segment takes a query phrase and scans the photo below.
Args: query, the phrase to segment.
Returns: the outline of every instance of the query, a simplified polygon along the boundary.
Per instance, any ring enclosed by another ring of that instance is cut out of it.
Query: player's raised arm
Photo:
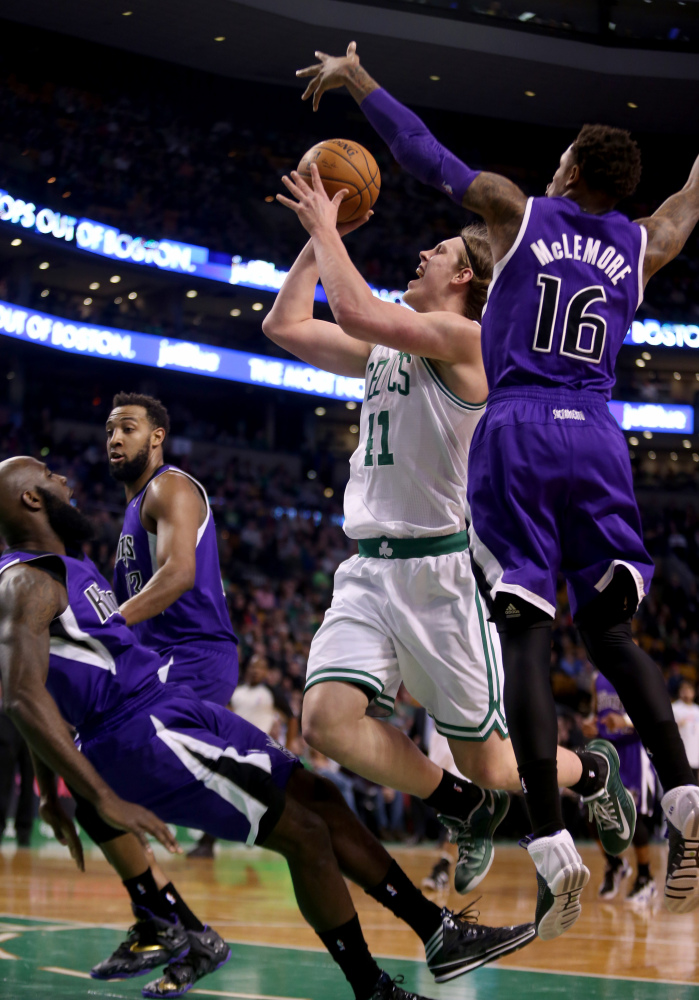
[[[314,162],[310,167],[313,184],[312,189],[295,171],[283,180],[293,198],[278,196],[279,200],[294,211],[311,236],[316,260],[331,309],[339,326],[349,338],[367,345],[377,344],[451,364],[468,363],[480,358],[480,329],[478,324],[455,312],[446,311],[423,314],[411,311],[397,304],[384,302],[375,297],[351,260],[337,230],[336,220],[342,192],[338,192],[331,202],[323,187],[317,166]],[[452,279],[457,283],[469,281],[471,271],[465,268]]]
[[[494,262],[503,258],[514,243],[522,221],[527,199],[518,186],[501,175],[473,170],[438,142],[419,117],[391,96],[361,67],[353,41],[344,57],[332,57],[316,51],[319,63],[298,71],[297,76],[312,77],[302,99],[313,97],[313,108],[317,109],[322,93],[345,85],[374,128],[389,146],[393,155],[400,165],[419,180],[444,192],[456,203],[482,216],[487,224]]]
[[[644,284],[648,282],[651,276],[680,253],[691,233],[699,221],[699,157],[697,157],[690,172],[687,182],[681,190],[666,200],[650,218],[635,220],[646,228],[648,235],[644,264]]]
[[[363,378],[371,346],[357,341],[345,333],[338,325],[314,318],[314,295],[319,276],[312,241],[309,241],[296,259],[276,298],[272,309],[263,321],[262,328],[266,336],[275,343],[307,363],[338,375]],[[345,232],[357,226],[346,227]]]
[[[66,602],[64,589],[42,570],[22,564],[7,570],[0,579],[0,673],[2,680],[4,708],[34,752],[50,770],[62,775],[72,788],[95,806],[103,819],[115,826],[138,834],[151,833],[172,852],[178,848],[165,824],[147,810],[120,799],[100,777],[85,757],[76,748],[66,724],[45,685],[49,667],[49,626],[52,620],[65,609]]]

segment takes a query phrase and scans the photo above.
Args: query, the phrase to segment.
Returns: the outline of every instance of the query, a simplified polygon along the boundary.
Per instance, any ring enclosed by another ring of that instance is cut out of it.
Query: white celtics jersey
[[[435,364],[426,359],[377,345],[372,351],[367,362],[365,396],[361,414],[359,444],[350,461],[350,479],[344,496],[345,530],[350,538],[363,539],[383,536],[410,538],[445,535],[464,530],[468,452],[473,433],[486,405],[462,401],[441,380]]]

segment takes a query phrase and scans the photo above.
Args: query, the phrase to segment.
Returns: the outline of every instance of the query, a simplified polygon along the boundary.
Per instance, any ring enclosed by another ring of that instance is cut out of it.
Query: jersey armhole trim
[[[639,308],[644,298],[644,291],[643,276],[646,250],[647,246],[647,231],[645,226],[640,226],[641,234],[641,244],[639,253],[638,272],[638,299],[637,308]]]
[[[205,504],[206,515],[202,524],[198,527],[196,545],[198,547],[205,530],[211,518],[212,514],[207,494],[205,489],[201,483],[192,476],[183,470],[173,466],[169,466],[162,471],[158,470],[155,474],[144,487],[139,505],[139,522],[149,538],[157,538],[157,533],[152,533],[147,530],[143,524],[141,517],[142,511],[142,506],[148,489],[153,482],[159,477],[168,473],[175,473],[180,475],[191,481],[198,489]],[[157,566],[154,562],[153,574],[157,571]]]
[[[528,198],[521,224],[516,239],[505,256],[494,265],[492,278],[487,292],[486,305],[495,284],[502,271],[515,253],[522,241],[527,228],[533,204],[534,197]]]
[[[478,411],[485,408],[487,400],[480,403],[472,403],[462,399],[450,390],[439,376],[432,363],[427,358],[421,357],[420,359],[423,363],[431,377],[437,386],[447,397],[453,403],[463,409],[471,411]]]

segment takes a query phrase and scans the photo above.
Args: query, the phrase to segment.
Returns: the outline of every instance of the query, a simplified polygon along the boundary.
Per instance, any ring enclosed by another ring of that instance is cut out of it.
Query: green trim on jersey
[[[336,667],[326,667],[314,674],[305,686],[304,693],[317,684],[326,681],[345,681],[350,683],[359,684],[376,692],[376,695],[382,695],[384,688],[383,684],[376,677],[365,671],[352,668]]]
[[[504,738],[508,738],[508,731],[506,723],[497,710],[493,706],[489,711],[485,721],[479,726],[473,727],[462,727],[443,722],[433,716],[435,727],[439,733],[449,739],[474,742],[484,742],[496,731]]]
[[[417,538],[396,538],[385,536],[379,538],[359,539],[358,544],[359,557],[383,558],[392,560],[418,558],[468,551],[468,529],[446,535],[432,536]]]
[[[454,403],[464,409],[475,411],[483,409],[486,405],[487,400],[477,404],[466,401],[457,396],[444,382],[440,377],[430,361],[426,358],[422,357],[420,359],[424,364],[428,372],[440,390]]]
[[[374,697],[373,701],[374,703],[387,710],[392,714],[394,710],[395,703],[395,699],[386,695],[381,694]]]

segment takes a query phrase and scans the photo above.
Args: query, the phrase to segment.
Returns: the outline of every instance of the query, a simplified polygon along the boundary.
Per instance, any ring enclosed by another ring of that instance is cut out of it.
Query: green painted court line
[[[0,962],[0,996],[9,1000],[64,1000],[138,1000],[144,980],[102,982],[90,979],[88,970],[114,948],[124,934],[120,930],[73,922],[44,921],[12,915],[14,961]],[[449,984],[436,986],[423,961],[413,958],[380,958],[380,965],[392,976],[405,974],[405,988],[436,1000],[500,1000],[504,996],[521,1000],[621,1000],[699,1000],[698,983],[554,971],[495,965],[487,966]],[[351,992],[327,954],[310,948],[288,947],[265,942],[253,943],[232,943],[233,960],[191,991],[201,996],[228,997],[234,1000],[351,1000]],[[62,926],[65,934],[41,933]]]

